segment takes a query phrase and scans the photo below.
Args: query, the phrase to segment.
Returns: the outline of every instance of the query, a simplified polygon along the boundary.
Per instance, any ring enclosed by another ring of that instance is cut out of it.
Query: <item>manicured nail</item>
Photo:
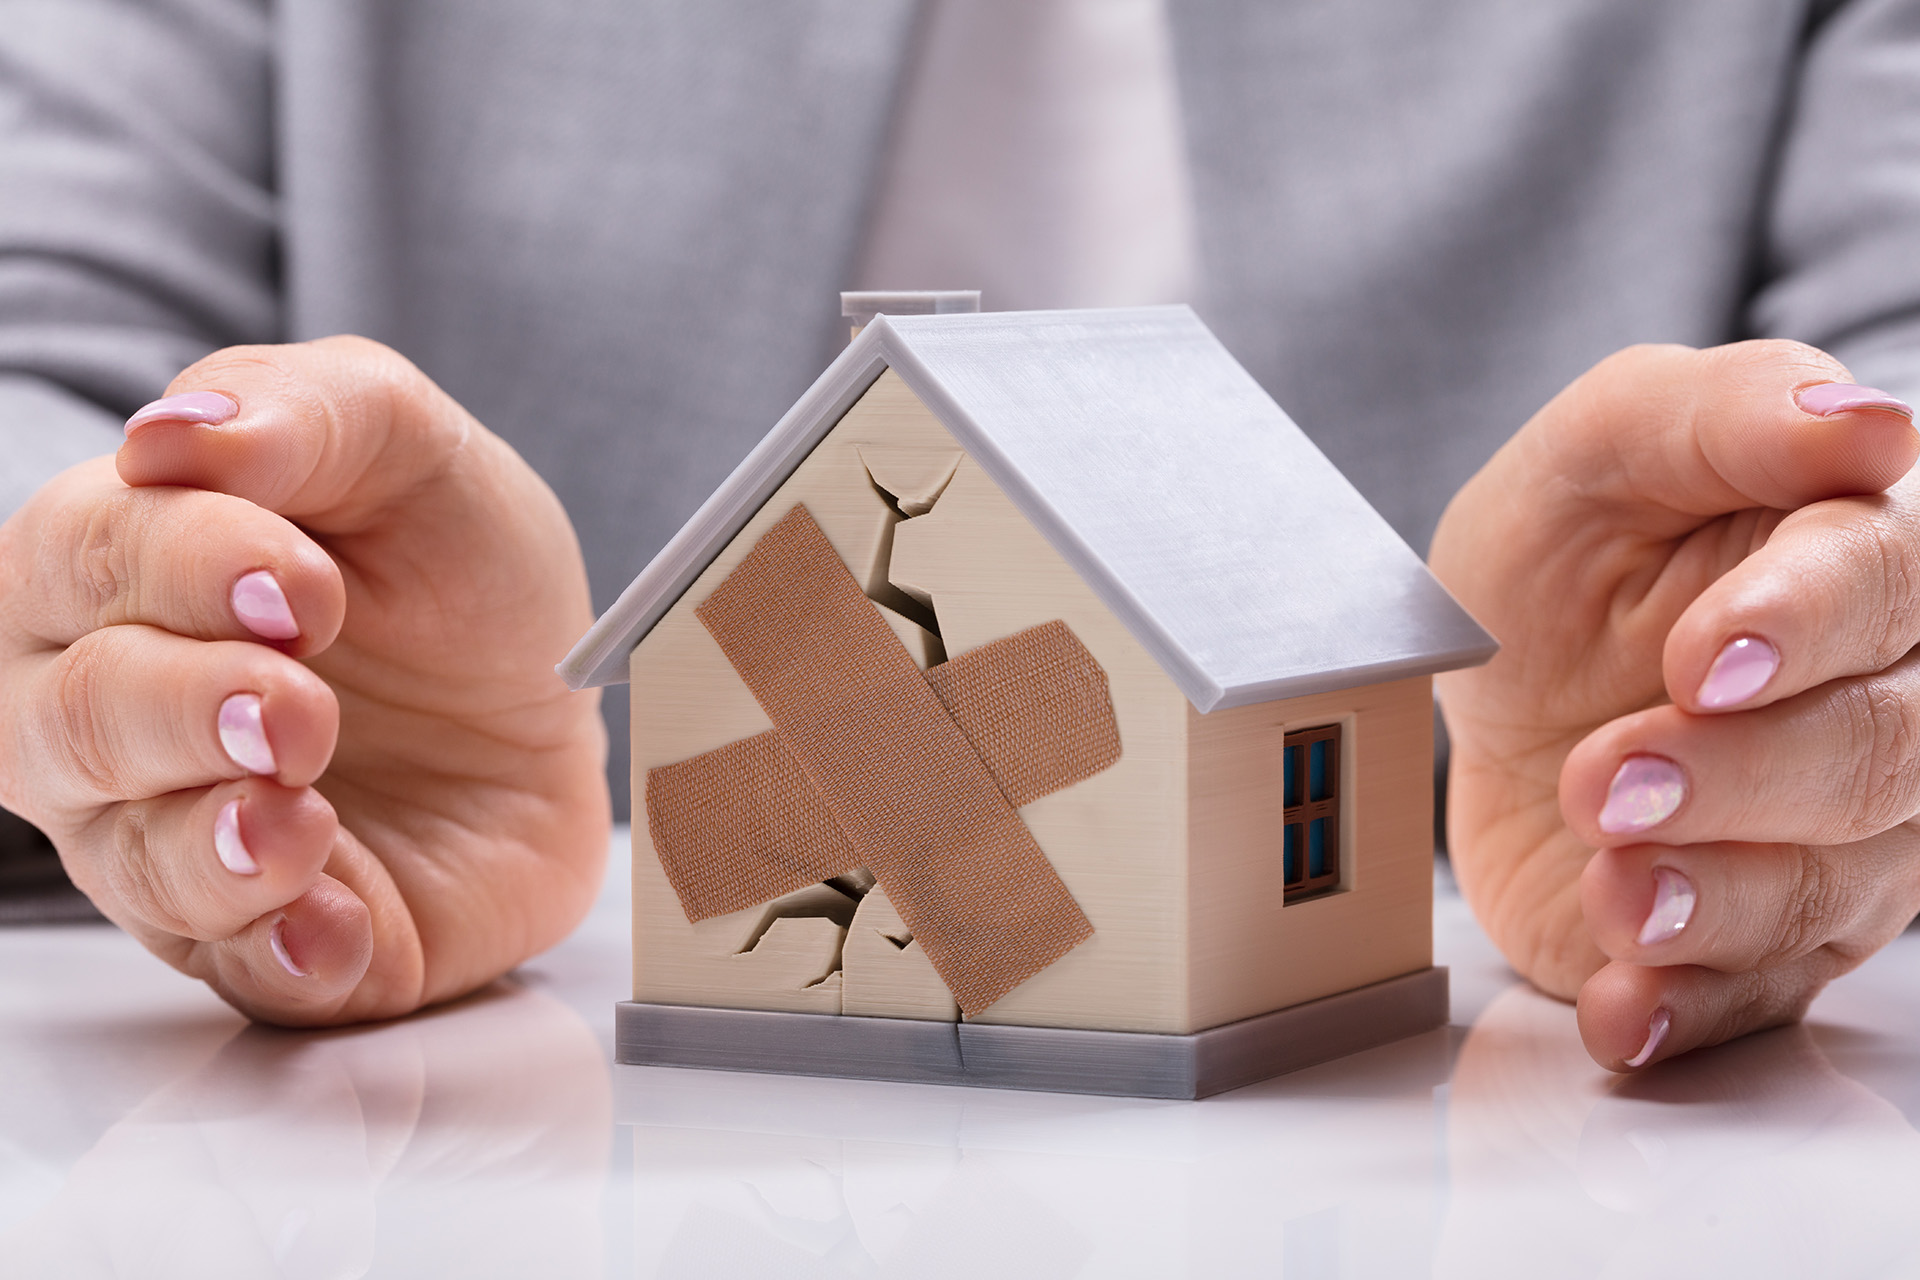
[[[1656,826],[1671,817],[1684,800],[1686,788],[1683,775],[1673,762],[1657,756],[1631,756],[1622,764],[1611,782],[1606,802],[1597,820],[1601,830],[1610,834],[1638,832]]]
[[[1697,702],[1704,708],[1724,708],[1738,705],[1757,695],[1778,669],[1780,660],[1777,651],[1766,641],[1757,637],[1739,637],[1727,644],[1715,658],[1697,694]]]
[[[148,423],[159,421],[172,421],[205,424],[224,423],[238,414],[239,406],[232,398],[217,392],[190,392],[161,398],[140,408],[127,420],[125,431],[129,435]]]
[[[1649,946],[1672,938],[1684,930],[1696,905],[1697,895],[1695,888],[1684,874],[1670,867],[1661,866],[1653,869],[1656,890],[1652,907],[1637,937],[1637,943],[1642,946]]]
[[[230,696],[222,703],[218,715],[218,733],[224,750],[234,762],[251,773],[269,776],[277,772],[277,761],[264,733],[261,698],[256,694],[242,693]]]
[[[1911,419],[1915,412],[1910,405],[1890,393],[1873,388],[1849,383],[1825,383],[1803,388],[1796,393],[1796,401],[1801,409],[1810,414],[1823,417],[1860,409],[1886,409],[1902,414]]]
[[[230,594],[232,608],[239,621],[252,632],[266,639],[283,640],[299,637],[299,629],[283,591],[272,573],[265,570],[257,570],[244,575],[235,582]]]
[[[1659,1048],[1666,1037],[1670,1028],[1671,1018],[1669,1011],[1663,1006],[1655,1010],[1649,1021],[1647,1038],[1642,1047],[1635,1056],[1627,1060],[1625,1065],[1630,1068],[1638,1068],[1645,1065]]]
[[[309,971],[299,966],[291,956],[286,945],[284,936],[285,918],[281,917],[271,926],[269,934],[269,943],[272,953],[285,970],[291,975],[298,978],[308,977]]]
[[[253,875],[259,873],[259,866],[244,843],[239,826],[240,800],[231,800],[218,811],[214,826],[214,842],[218,858],[228,870],[240,875]]]

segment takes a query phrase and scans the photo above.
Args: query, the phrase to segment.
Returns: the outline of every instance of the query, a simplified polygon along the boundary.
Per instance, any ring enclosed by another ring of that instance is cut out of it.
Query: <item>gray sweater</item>
[[[0,0],[0,513],[65,463],[115,447],[116,422],[194,358],[218,346],[358,331],[394,344],[520,450],[568,502],[585,545],[597,603],[608,603],[845,341],[834,294],[849,282],[915,25],[914,0]],[[1628,343],[1787,335],[1827,347],[1868,383],[1920,395],[1920,0],[1169,0],[1201,243],[1198,311],[1417,548],[1453,491],[1541,402],[1597,358]]]

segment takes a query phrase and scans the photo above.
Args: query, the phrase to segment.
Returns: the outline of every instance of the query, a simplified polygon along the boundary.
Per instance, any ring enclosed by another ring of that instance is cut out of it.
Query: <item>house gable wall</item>
[[[887,580],[909,581],[915,597],[930,598],[950,655],[1043,622],[1063,618],[1107,672],[1120,730],[1123,756],[1105,772],[1020,809],[1021,817],[1095,927],[1095,935],[987,1011],[978,1021],[1150,1031],[1188,1030],[1185,883],[1187,702],[1143,649],[972,460],[963,458],[928,513],[906,522],[869,480],[858,445],[958,453],[960,447],[891,370],[870,388],[639,644],[632,656],[634,794],[643,795],[647,771],[767,730],[771,724],[693,612],[779,518],[803,502],[869,595],[911,613],[915,604]],[[819,980],[841,962],[845,928],[822,912],[819,889],[802,890],[806,917],[765,930],[766,907],[689,925],[655,855],[643,805],[634,816],[635,999],[642,1001],[828,1013],[842,1010],[842,977]],[[918,1015],[896,1000],[857,1012],[952,1018],[951,1005],[933,1001]],[[923,666],[941,653],[916,649],[912,623],[890,619]],[[890,945],[850,948],[844,957],[889,956]],[[926,966],[917,946],[887,962]],[[915,982],[894,982],[891,992],[916,990]]]

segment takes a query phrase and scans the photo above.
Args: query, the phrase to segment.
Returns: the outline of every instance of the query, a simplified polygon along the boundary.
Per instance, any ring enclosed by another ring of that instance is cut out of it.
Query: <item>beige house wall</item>
[[[1190,1030],[1186,885],[1188,704],[1148,655],[919,402],[890,370],[865,394],[639,645],[630,663],[633,690],[635,998],[643,1001],[839,1013],[843,987],[888,993],[887,999],[853,1011],[901,1015],[932,970],[917,947],[843,945],[847,931],[814,889],[795,896],[809,916],[765,928],[766,907],[690,925],[661,870],[642,805],[647,771],[767,730],[769,722],[693,612],[774,522],[802,501],[871,596],[906,606],[887,575],[933,603],[949,655],[1054,619],[1064,619],[1108,674],[1122,745],[1122,759],[1099,775],[1023,808],[1020,815],[1094,926],[1095,935],[981,1015],[979,1021],[1168,1032]],[[950,453],[958,459],[953,476],[928,513],[903,522],[868,479],[859,445],[884,445],[895,458]],[[822,977],[843,963],[900,965],[894,972]],[[928,1000],[920,1017],[952,1017],[950,1002]],[[916,649],[912,624],[895,617],[895,629]]]
[[[1196,1031],[1429,967],[1432,955],[1432,718],[1430,678],[1422,677],[1330,693],[1188,716],[1191,1027]],[[1281,836],[1283,738],[1288,731],[1338,722],[1342,724],[1342,889],[1285,906]]]

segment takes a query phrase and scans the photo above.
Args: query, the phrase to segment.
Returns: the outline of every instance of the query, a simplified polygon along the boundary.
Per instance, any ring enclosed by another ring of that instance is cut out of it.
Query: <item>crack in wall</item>
[[[752,953],[780,919],[828,918],[841,927],[828,972],[803,984],[802,989],[816,988],[844,975],[844,952],[854,912],[876,882],[871,872],[862,866],[824,881],[816,890],[805,890],[768,904],[738,950],[738,955]],[[866,455],[881,452],[877,446],[858,446],[868,482],[889,508],[890,516],[881,541],[880,556],[891,567],[894,531],[901,522],[928,514],[951,482],[961,455],[918,476],[917,494],[906,498],[880,481]],[[935,637],[931,655],[936,663],[945,659],[937,613],[930,599],[923,600],[892,583],[890,571],[885,585],[867,592],[869,599],[900,614]],[[913,940],[911,932],[873,931],[903,953]],[[836,896],[823,896],[822,889]]]

